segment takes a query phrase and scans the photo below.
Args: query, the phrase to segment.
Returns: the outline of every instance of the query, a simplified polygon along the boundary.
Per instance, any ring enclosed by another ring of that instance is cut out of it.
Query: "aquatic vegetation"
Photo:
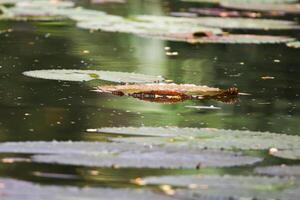
[[[279,150],[271,154],[274,156],[281,158],[289,159],[294,160],[300,160],[300,149],[286,149],[282,150]]]
[[[66,0],[0,0],[1,29],[0,34],[16,30],[13,34],[1,34],[3,53],[1,59],[1,105],[4,109],[0,123],[1,136],[0,151],[1,174],[37,181],[50,181],[61,186],[39,185],[24,181],[0,178],[0,199],[15,200],[21,197],[26,200],[97,199],[112,199],[203,200],[226,200],[271,199],[294,200],[300,197],[299,163],[300,157],[300,136],[282,134],[289,133],[293,134],[297,127],[295,113],[298,107],[296,88],[293,84],[298,72],[294,65],[299,60],[285,56],[296,55],[297,51],[286,47],[300,48],[298,31],[300,27],[297,17],[288,14],[299,15],[299,4],[297,0],[182,0],[203,3],[214,3],[218,5],[199,4],[199,8],[188,8],[197,4],[186,4],[175,1],[154,2],[156,6],[151,8],[152,1],[138,2],[128,1],[128,5],[108,6],[90,4],[97,3],[124,3],[126,0],[92,0],[87,2]],[[241,99],[237,105],[216,104],[211,107],[211,100],[234,103],[241,94],[236,86],[251,93],[252,97]],[[211,128],[188,128],[192,127],[213,127],[243,129],[239,130],[227,130]],[[156,74],[169,75],[177,84]],[[245,130],[273,130],[280,133],[253,131]],[[40,69],[42,65],[52,69],[27,71],[31,69]],[[85,187],[65,186],[61,184],[85,185]],[[81,85],[89,85],[92,91],[88,92]],[[172,105],[155,104],[150,102],[170,104],[185,101],[189,101]],[[220,85],[220,89],[201,84]],[[84,82],[80,84],[71,84],[65,81]],[[141,100],[149,102],[132,101],[132,97]],[[270,44],[282,44],[273,48]],[[199,17],[199,15],[213,16],[217,17]],[[52,82],[37,79],[56,80]],[[99,66],[91,69],[89,65]],[[227,89],[228,85],[237,85]],[[145,72],[143,74],[129,72]],[[55,139],[62,141],[48,141]],[[97,187],[90,187],[94,183]]]
[[[143,178],[142,180],[144,184],[159,185],[168,185],[178,187],[183,187],[183,189],[174,189],[174,198],[178,197],[179,198],[184,197],[190,199],[204,199],[209,197],[219,199],[268,199],[277,199],[288,200],[297,199],[299,195],[298,185],[299,183],[294,179],[286,178],[255,176],[233,176],[227,175],[223,176],[217,175],[180,175],[176,176],[169,176],[151,177]]]
[[[293,3],[298,1],[296,0],[182,0],[180,1],[190,2],[207,3],[239,3],[246,3],[251,4],[255,3],[264,4],[270,4],[287,3]]]
[[[287,46],[293,48],[300,48],[300,41],[293,41],[295,42],[291,42],[287,43]]]
[[[262,167],[257,167],[255,168],[255,172],[261,174],[277,176],[300,176],[300,166],[298,165],[290,165],[292,166],[284,165],[280,165],[276,166],[272,166]]]
[[[174,84],[176,83],[169,84],[163,83],[161,84],[146,84],[124,85],[105,85],[96,87],[95,90],[96,92],[105,93],[109,93],[121,96],[125,95],[140,99],[146,101],[159,102],[163,103],[164,102],[169,103],[182,101],[190,99],[198,99],[211,98],[225,101],[229,99],[233,99],[237,97],[238,93],[238,88],[230,88],[226,90],[222,90],[218,88],[213,88],[206,86],[199,86],[191,84]]]
[[[292,152],[298,152],[298,145],[300,141],[300,136],[295,136],[282,134],[262,132],[231,130],[209,129],[186,128],[182,130],[184,134],[179,134],[182,128],[176,128],[176,129],[167,127],[163,128],[149,127],[143,127],[142,129],[136,128],[136,131],[143,135],[143,130],[150,129],[146,131],[146,135],[151,132],[162,133],[163,138],[158,136],[152,137],[116,138],[112,138],[111,140],[121,142],[132,143],[136,144],[140,143],[150,145],[180,146],[185,146],[190,148],[201,149],[221,149],[232,150],[236,149],[245,150],[268,150],[271,148],[276,148],[280,151],[277,152],[285,152],[285,150],[289,150]],[[130,128],[129,127],[128,134],[132,134],[134,129]],[[127,128],[124,128],[123,132],[126,132]],[[275,153],[273,155],[279,156],[279,154]],[[168,136],[164,135],[168,132]],[[176,133],[173,136],[172,133]],[[116,130],[117,133],[120,132]]]
[[[135,34],[140,36],[175,41],[181,41],[193,43],[211,43],[234,44],[257,44],[286,43],[294,40],[291,38],[282,36],[252,35],[226,34],[220,29],[239,29],[246,30],[250,29],[259,30],[287,30],[300,29],[296,22],[280,20],[260,19],[234,18],[206,17],[191,18],[179,17],[157,16],[144,15],[127,18],[107,14],[101,11],[90,10],[81,8],[74,8],[67,2],[54,3],[34,1],[32,2],[16,3],[15,7],[7,8],[1,7],[4,13],[1,17],[2,19],[25,20],[40,20],[44,21],[55,20],[59,20],[68,18],[76,21],[79,28],[94,30],[99,30],[109,32],[119,32]]]
[[[159,24],[163,21],[170,24],[181,24],[183,25],[188,24],[192,25],[193,24],[201,26],[208,27],[227,29],[242,29],[247,30],[251,29],[258,30],[285,30],[300,29],[300,26],[295,22],[283,20],[261,19],[237,18],[231,18],[209,17],[188,18],[180,17],[158,16],[145,15],[141,15],[134,18],[134,19],[139,21]]]
[[[33,162],[65,164],[68,165],[84,166],[101,167],[123,167],[146,168],[192,168],[196,169],[201,163],[201,167],[225,167],[243,165],[250,165],[261,161],[262,159],[258,157],[246,156],[238,152],[216,151],[207,150],[197,151],[187,148],[150,146],[146,146],[141,144],[131,145],[133,144],[127,144],[92,142],[19,142],[14,143],[0,143],[0,152],[4,153],[18,153],[35,154],[32,158]]]
[[[230,35],[218,36],[202,37],[189,40],[189,42],[194,43],[212,43],[231,44],[268,44],[285,43],[294,41],[294,39],[289,37],[279,36],[258,35],[257,35],[237,34],[228,34]]]
[[[101,70],[85,70],[59,69],[57,70],[36,70],[24,72],[23,74],[30,77],[37,78],[52,80],[69,81],[87,81],[96,80],[96,79],[114,82],[123,83],[148,83],[163,82],[164,78],[160,76],[156,76],[140,74],[123,72],[99,71]]]
[[[62,186],[58,186],[52,185],[50,186],[37,184],[26,181],[19,180],[6,178],[0,178],[0,183],[2,187],[0,189],[1,199],[6,200],[20,200],[20,197],[25,200],[40,200],[41,198],[44,200],[78,199],[93,200],[108,200],[106,199],[117,200],[121,198],[125,200],[154,200],[152,199],[161,200],[169,200],[169,197],[147,189],[124,189],[108,188],[90,187]]]
[[[238,2],[229,3],[231,2],[223,2],[225,3],[221,3],[221,6],[226,8],[244,10],[249,10],[267,12],[280,12],[292,14],[299,14],[300,12],[300,4],[265,4],[255,3],[251,4]]]
[[[281,16],[284,14],[279,12],[278,13],[274,12],[265,12],[259,13],[261,12],[245,11],[229,10],[222,8],[190,8],[188,13],[192,17],[198,17],[198,15],[212,16],[219,17],[246,17],[250,18],[269,17]],[[176,12],[177,16],[180,16],[181,12],[177,13]],[[171,14],[174,16],[174,15],[172,12]]]

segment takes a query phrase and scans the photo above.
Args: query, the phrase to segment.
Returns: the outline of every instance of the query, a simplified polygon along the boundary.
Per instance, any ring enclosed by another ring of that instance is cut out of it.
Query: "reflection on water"
[[[159,126],[204,127],[231,129],[244,129],[276,132],[290,134],[300,134],[299,97],[300,86],[299,79],[300,69],[299,50],[287,48],[283,45],[226,45],[202,44],[196,45],[145,38],[127,34],[98,32],[90,33],[76,28],[72,22],[0,22],[0,29],[13,28],[14,32],[0,35],[0,141],[55,140],[105,140],[104,136],[86,133],[85,129],[109,126]],[[144,101],[125,96],[120,97],[108,94],[99,94],[92,92],[90,83],[62,82],[29,78],[22,75],[23,71],[43,69],[92,69],[141,73],[153,75],[161,75],[177,83],[189,83],[223,88],[238,87],[241,92],[250,93],[250,96],[242,96],[234,105],[208,99],[200,101],[190,100],[173,104],[161,104]],[[87,181],[110,180],[113,175],[120,185],[130,178],[138,176],[174,173],[179,171],[165,170],[124,170],[103,169],[92,179],[85,169],[71,167],[28,164],[14,165],[16,169],[0,164],[0,175],[12,176],[40,181],[43,177],[33,178],[32,171],[75,174],[82,178],[86,177]],[[137,14],[159,14],[179,9],[178,4],[164,1],[129,1],[128,5],[101,5],[92,6],[85,2],[81,5],[95,9],[102,9],[111,13],[124,15]],[[200,110],[185,108],[192,105],[221,107],[219,110]],[[166,56],[166,48],[179,53],[175,56]],[[264,75],[274,77],[270,80],[263,80]],[[65,183],[59,179],[56,184]]]

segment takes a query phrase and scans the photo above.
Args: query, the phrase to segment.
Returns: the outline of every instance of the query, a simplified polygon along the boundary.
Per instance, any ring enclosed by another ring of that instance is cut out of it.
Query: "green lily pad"
[[[286,159],[296,160],[300,160],[300,149],[298,148],[290,148],[292,149],[280,150],[275,152],[271,154],[273,155],[273,156]]]
[[[271,148],[284,149],[299,149],[300,137],[297,136],[264,132],[243,131],[235,130],[206,129],[184,128],[181,135],[181,127],[175,133],[174,128],[167,128],[169,127],[161,128],[149,127],[149,130],[147,130],[146,135],[150,135],[149,133],[151,132],[156,134],[156,137],[114,138],[110,139],[119,142],[132,143],[137,144],[158,145],[184,147],[182,146],[197,149],[224,149],[231,150],[235,149],[252,150],[267,150]],[[142,129],[136,129],[136,133],[143,135],[142,131],[146,129],[144,126]],[[128,132],[128,133],[132,134],[133,132],[131,127]],[[161,132],[163,137],[158,137],[159,133]],[[169,135],[174,133],[173,137]],[[118,133],[119,131],[115,131]],[[166,129],[163,131],[161,130]]]
[[[38,9],[29,7],[28,8],[18,7],[11,7],[13,8],[5,9],[7,8],[2,8],[3,13],[4,13],[0,18],[1,19],[11,20],[22,21],[51,21],[64,19],[64,17],[56,15],[54,15],[51,11],[51,7],[49,8],[42,7]],[[0,9],[1,11],[1,7]]]
[[[61,9],[56,9],[52,10],[53,15],[65,16],[66,17],[72,20],[77,21],[81,21],[98,20],[102,20],[106,17],[106,13],[101,11],[95,10],[86,9],[82,8],[69,8],[63,9],[59,8]],[[119,18],[117,15],[116,18]]]
[[[279,165],[281,166],[277,166],[259,167],[255,168],[255,172],[261,174],[271,175],[276,176],[300,176],[300,165],[289,166],[285,165]]]
[[[194,35],[211,35],[222,34],[222,30],[217,28],[213,28],[201,26],[194,23],[184,23],[173,21],[175,22],[170,23],[163,18],[160,19],[158,23],[156,22],[144,22],[137,19],[129,19],[121,18],[117,16],[110,15],[106,15],[102,20],[94,20],[84,21],[77,24],[77,27],[85,29],[94,30],[99,30],[109,32],[117,32],[130,33],[146,37],[167,38],[174,40],[185,41],[189,39],[194,37]]]
[[[293,48],[300,48],[300,41],[293,41],[295,42],[291,42],[287,43],[287,46]]]
[[[289,37],[281,36],[257,35],[237,34],[231,34],[227,35],[221,36],[216,36],[202,37],[189,40],[189,42],[194,43],[211,43],[230,44],[268,44],[285,43],[294,41],[294,39]]]
[[[61,7],[65,8],[68,7],[72,7],[75,5],[74,2],[66,0],[67,1],[60,1],[42,0],[0,0],[0,4],[13,4],[17,6],[28,7],[50,7]]]
[[[0,189],[0,194],[1,200],[60,200],[99,200],[119,200],[121,196],[122,200],[154,200],[152,199],[161,200],[169,200],[169,197],[162,194],[156,193],[146,189],[115,189],[107,188],[85,187],[82,188],[73,186],[61,186],[50,185],[52,186],[35,184],[30,182],[12,179],[6,178],[0,178],[0,182],[1,186],[4,185]]]
[[[251,4],[240,2],[232,2],[228,1],[230,2],[222,2],[221,5],[223,7],[232,9],[247,10],[257,11],[268,12],[280,12],[294,14],[299,14],[300,12],[300,4],[265,4],[255,3]]]
[[[154,23],[154,24],[159,23],[163,21],[167,24],[173,24],[190,25],[192,24],[201,26],[217,28],[234,29],[244,29],[265,30],[279,30],[300,29],[300,26],[296,22],[283,20],[260,19],[240,18],[232,18],[210,17],[187,18],[181,17],[158,16],[146,15],[135,16],[135,19],[143,22]]]
[[[223,35],[221,29],[213,29],[203,26],[192,21],[194,19],[186,18],[174,18],[170,21],[166,20],[172,17],[159,17],[156,21],[149,22],[135,21],[131,21],[123,19],[108,19],[96,21],[84,21],[77,24],[79,28],[94,30],[98,30],[110,32],[117,32],[130,33],[145,37],[174,41],[181,41],[193,43],[210,43],[233,44],[261,44],[284,43],[293,41],[294,39],[289,37],[281,36],[255,35],[241,35],[237,34]],[[262,24],[253,26],[248,23],[249,27],[260,29],[268,28],[275,29],[278,22],[274,20],[275,23],[271,23],[267,27]],[[220,26],[234,27],[234,25],[230,25],[226,22],[221,22]],[[280,28],[296,28],[296,24],[290,26],[286,24],[288,26]],[[247,26],[245,22],[241,22],[249,19],[244,19],[239,23],[243,24],[244,28]],[[279,22],[278,29],[279,29],[280,24]],[[238,28],[238,24],[235,28]]]
[[[188,2],[205,3],[221,3],[225,2],[234,3],[244,3],[251,4],[255,3],[264,4],[270,4],[287,3],[293,3],[298,1],[296,0],[182,0],[180,1]]]
[[[296,180],[288,178],[269,177],[253,176],[233,176],[225,175],[227,176],[209,175],[182,175],[178,176],[172,176],[150,177],[143,179],[143,183],[154,185],[168,185],[188,188],[190,189],[179,189],[174,191],[174,198],[198,199],[212,197],[210,198],[229,199],[275,199],[288,200],[297,199],[300,194],[299,185],[297,185]]]
[[[172,136],[189,135],[197,134],[199,133],[199,129],[195,128],[184,128],[170,127],[166,128],[162,127],[103,127],[105,128],[93,129],[88,129],[87,132],[92,132],[105,133],[122,135],[126,135],[147,136],[151,136],[168,137]]]
[[[113,166],[124,167],[147,168],[193,168],[195,169],[199,167],[224,167],[254,164],[261,161],[261,158],[250,156],[245,156],[240,153],[232,152],[204,150],[200,151],[187,148],[168,147],[150,146],[112,143],[90,142],[20,142],[18,143],[4,143],[0,144],[0,152],[5,153],[19,153],[36,154],[32,157],[32,161],[44,163],[54,163],[70,165],[101,167],[109,167]]]
[[[161,82],[165,80],[160,76],[156,76],[140,74],[123,72],[97,71],[99,70],[72,70],[62,69],[60,70],[41,70],[27,71],[23,73],[26,76],[37,78],[52,80],[69,81],[89,81],[97,79],[114,82],[123,83],[146,83]]]

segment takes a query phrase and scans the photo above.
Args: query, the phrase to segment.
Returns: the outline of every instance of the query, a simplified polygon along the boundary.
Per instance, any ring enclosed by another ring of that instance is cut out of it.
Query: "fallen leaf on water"
[[[232,98],[237,97],[238,93],[238,89],[234,87],[224,90],[218,88],[214,88],[206,86],[199,86],[191,84],[177,84],[171,83],[173,84],[145,84],[123,85],[109,85],[99,86],[95,88],[95,92],[105,93],[109,93],[120,96],[126,95],[143,100],[147,101],[165,103],[173,103],[182,101],[190,99],[195,99],[212,98],[220,100],[227,100],[228,98]]]

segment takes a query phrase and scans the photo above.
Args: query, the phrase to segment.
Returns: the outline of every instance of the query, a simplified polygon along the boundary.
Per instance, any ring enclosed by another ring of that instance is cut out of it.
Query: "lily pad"
[[[4,19],[20,21],[46,21],[59,20],[64,19],[64,17],[52,14],[51,7],[49,8],[41,7],[43,8],[35,8],[27,7],[29,8],[19,7],[13,7],[8,9],[6,8],[1,8],[4,14],[0,17],[0,19]]]
[[[259,167],[255,168],[255,172],[261,174],[271,175],[276,176],[300,176],[300,165],[289,166],[285,165],[279,165],[281,166],[277,166]]]
[[[189,135],[199,134],[199,129],[195,128],[187,128],[167,127],[168,128],[160,127],[103,127],[105,128],[93,129],[88,129],[87,132],[94,132],[105,133],[122,135],[126,135],[147,136],[151,136],[168,137],[172,136]]]
[[[189,2],[206,3],[221,3],[225,2],[232,3],[244,3],[251,4],[255,3],[266,4],[270,4],[287,3],[293,3],[298,1],[296,0],[182,0],[180,1]]]
[[[276,43],[284,43],[293,41],[294,39],[288,37],[280,36],[241,35],[237,34],[223,35],[221,29],[205,27],[206,26],[214,26],[213,23],[207,23],[209,19],[200,18],[203,24],[199,22],[200,17],[196,19],[172,17],[152,16],[137,16],[134,21],[109,17],[102,20],[94,21],[84,21],[77,24],[78,27],[91,30],[98,30],[112,32],[117,32],[130,33],[145,37],[155,38],[173,41],[181,41],[193,43],[211,43],[234,44],[253,44]],[[257,24],[247,19],[237,18],[237,20],[226,18],[225,21],[221,18],[220,26],[227,26],[227,28],[251,28],[264,29],[268,28],[273,29],[277,29],[276,26],[280,29],[286,29],[295,28],[298,26],[288,21],[268,20],[259,21]],[[215,21],[215,27],[219,22],[219,18],[212,18],[211,20]],[[230,20],[233,21],[230,26]]]
[[[245,156],[240,153],[232,152],[204,150],[200,151],[187,148],[167,147],[137,145],[133,145],[113,143],[89,142],[21,142],[17,143],[4,143],[0,144],[0,152],[5,153],[17,153],[36,154],[32,157],[32,161],[44,163],[56,163],[60,164],[84,166],[103,167],[112,167],[110,166],[121,167],[150,168],[185,168],[212,167],[224,167],[254,164],[261,161],[261,158],[250,156]]]
[[[173,21],[175,22],[170,23],[163,18],[160,19],[159,22],[142,21],[138,19],[134,18],[130,19],[122,18],[117,16],[109,15],[103,16],[103,20],[92,20],[80,22],[77,25],[77,27],[85,29],[94,30],[99,30],[109,32],[117,32],[130,33],[146,37],[164,38],[168,38],[175,41],[185,41],[189,39],[194,37],[194,35],[202,35],[206,36],[211,35],[222,34],[222,30],[217,28],[213,28],[201,26],[194,23],[184,23]]]
[[[123,72],[97,71],[99,70],[72,70],[62,69],[60,70],[41,70],[27,71],[23,73],[26,76],[37,78],[52,80],[69,81],[89,81],[97,79],[102,80],[121,83],[146,83],[161,82],[165,80],[160,76],[156,76],[140,74]]]
[[[84,187],[83,188],[72,186],[60,186],[50,185],[52,186],[35,184],[30,182],[12,179],[5,178],[1,178],[0,181],[1,186],[0,191],[1,200],[55,200],[70,199],[75,200],[79,199],[83,200],[119,200],[121,196],[123,200],[154,200],[152,199],[161,200],[169,200],[169,197],[162,194],[156,193],[146,189],[116,189],[106,188]]]
[[[259,11],[266,12],[278,12],[294,14],[299,14],[300,12],[300,4],[265,4],[255,3],[251,4],[238,2],[222,2],[221,5],[223,7],[232,9],[247,10]]]
[[[295,42],[291,42],[287,43],[287,46],[293,48],[300,48],[300,41],[293,41]]]
[[[75,6],[75,3],[72,1],[68,1],[46,0],[26,0],[24,1],[19,1],[16,3],[16,7],[21,7],[25,9],[30,8],[36,8],[38,9],[47,7],[50,8],[70,8]]]
[[[300,29],[300,26],[296,22],[283,20],[260,19],[238,18],[231,18],[209,17],[188,18],[180,17],[159,16],[145,15],[141,15],[134,18],[142,22],[159,23],[163,20],[165,23],[174,24],[191,25],[192,24],[201,26],[217,28],[234,29],[244,29],[265,30],[283,30],[296,29]]]
[[[292,148],[290,149],[280,150],[273,153],[272,154],[273,156],[286,159],[296,160],[300,160],[300,149],[298,148]]]
[[[198,15],[210,16],[221,17],[244,17],[253,18],[266,17],[283,16],[284,14],[277,12],[279,13],[271,12],[264,12],[262,13],[250,11],[245,11],[229,10],[222,8],[190,8],[186,14],[187,16],[192,17],[198,17]],[[178,13],[171,13],[173,17],[174,16],[184,16],[185,13],[180,12]]]
[[[211,43],[230,44],[268,44],[285,43],[294,41],[294,39],[289,37],[283,36],[258,35],[238,34],[231,34],[227,35],[219,36],[199,37],[199,38],[190,39],[189,42],[194,43]]]
[[[227,176],[209,175],[182,175],[178,176],[149,177],[142,180],[145,184],[166,185],[184,187],[190,189],[181,189],[175,190],[174,198],[179,197],[179,198],[184,197],[187,199],[196,199],[206,197],[211,197],[223,199],[223,198],[242,199],[275,199],[288,200],[297,199],[300,194],[296,180],[288,178],[269,177],[253,176],[233,176],[225,175]]]
[[[184,128],[183,134],[179,135],[181,128],[178,128],[178,132],[175,132],[174,136],[170,136],[162,135],[165,137],[147,137],[125,138],[113,138],[110,140],[121,142],[138,144],[157,145],[172,146],[183,147],[187,147],[197,149],[223,149],[232,150],[236,149],[251,150],[267,150],[271,148],[284,149],[299,149],[300,137],[297,136],[264,132],[243,131],[235,130],[207,129],[202,129],[190,128],[190,133],[188,133],[188,128]],[[163,128],[159,128],[149,127],[150,130],[147,132],[159,133]],[[164,129],[167,129],[162,133],[168,132],[172,133],[172,129],[168,130],[170,128],[166,127]],[[144,126],[140,132],[142,136],[142,130],[146,130]]]

